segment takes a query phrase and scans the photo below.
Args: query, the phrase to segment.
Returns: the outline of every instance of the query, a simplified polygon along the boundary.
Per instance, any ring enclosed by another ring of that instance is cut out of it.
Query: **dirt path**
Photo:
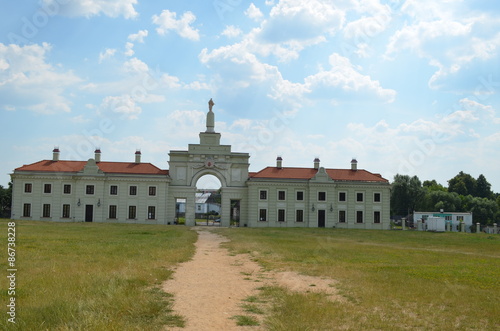
[[[196,252],[193,259],[178,266],[172,279],[163,284],[164,291],[174,294],[174,311],[186,318],[186,328],[166,328],[170,330],[261,330],[264,327],[237,326],[235,319],[231,318],[236,315],[249,315],[241,309],[242,300],[252,295],[258,295],[257,288],[267,285],[277,285],[285,287],[292,291],[303,292],[314,292],[318,291],[327,293],[332,300],[342,300],[333,286],[334,280],[301,275],[290,271],[280,272],[264,272],[261,267],[246,254],[231,256],[226,249],[221,248],[220,244],[229,240],[204,228],[196,227],[199,235],[196,245]]]
[[[256,294],[256,287],[262,286],[262,284],[246,278],[245,274],[252,274],[260,271],[260,267],[254,262],[249,260],[247,256],[230,256],[226,250],[220,247],[221,243],[228,240],[223,237],[205,230],[197,230],[199,235],[196,245],[196,252],[192,260],[182,264],[176,269],[173,279],[165,282],[163,288],[166,292],[174,294],[174,310],[187,319],[186,327],[181,330],[241,330],[258,329],[254,327],[238,327],[235,320],[230,318],[236,315],[244,315],[240,306],[244,298]]]

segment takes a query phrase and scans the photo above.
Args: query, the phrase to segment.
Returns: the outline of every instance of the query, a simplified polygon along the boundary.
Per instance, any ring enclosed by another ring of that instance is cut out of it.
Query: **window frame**
[[[356,192],[356,203],[363,203],[365,199],[364,194],[364,192]],[[359,200],[359,197],[361,197],[361,200]]]
[[[95,185],[91,184],[87,184],[89,185],[86,185],[85,192],[86,195],[94,195],[95,193]]]
[[[280,201],[286,201],[286,190],[278,190],[277,193],[277,200]],[[280,196],[283,195],[283,197]]]
[[[51,204],[43,204],[42,207],[42,218],[50,218],[51,212]]]
[[[156,220],[156,206],[148,206],[147,215],[147,219],[150,220]]]
[[[112,196],[117,196],[118,194],[118,185],[110,185],[109,188],[109,195]]]
[[[364,222],[364,212],[361,210],[356,210],[356,224],[363,224]]]
[[[323,202],[327,201],[327,192],[325,191],[318,191],[318,200],[319,202]],[[322,198],[321,195],[324,195]]]
[[[63,204],[62,207],[62,218],[66,218],[67,219],[71,218],[71,205],[69,204]]]
[[[346,202],[347,200],[347,192],[345,191],[339,191],[338,200],[340,202]],[[343,199],[340,198],[343,196]]]
[[[23,206],[23,216],[21,217],[31,217],[31,203],[24,203]]]
[[[137,218],[137,206],[133,205],[129,205],[128,208],[128,219],[131,220],[136,220]],[[131,217],[132,216],[134,217]]]
[[[265,222],[269,221],[267,219],[268,215],[267,208],[259,208],[259,212],[258,219],[259,222]],[[264,219],[262,219],[262,214],[264,211]]]
[[[267,201],[268,199],[268,190],[266,189],[259,189],[259,200],[262,201]],[[264,198],[263,196],[264,194]]]
[[[24,183],[24,193],[31,194],[33,191],[33,183]]]
[[[130,185],[129,188],[129,196],[137,196],[138,194],[138,189],[137,185]]]
[[[381,224],[381,212],[379,211],[374,211],[373,218],[373,223],[376,224]]]
[[[67,194],[67,195],[71,194],[72,190],[72,185],[70,184],[63,184],[63,194]]]
[[[44,183],[43,190],[43,194],[51,194],[52,192],[52,184],[48,183]]]
[[[303,190],[299,190],[297,191],[296,192],[296,201],[304,201],[304,195],[305,195]],[[301,194],[301,198],[299,200],[299,193]]]
[[[376,203],[381,203],[382,194],[379,192],[374,192],[373,195],[373,202]],[[376,198],[378,195],[378,201]]]
[[[148,196],[152,197],[153,196],[157,196],[157,186],[148,186]]]
[[[338,213],[338,223],[343,223],[343,224],[347,223],[347,211],[345,210],[339,210]],[[343,217],[340,216],[343,215]]]
[[[117,219],[117,205],[109,205],[108,210],[108,219]]]
[[[277,211],[277,222],[286,222],[286,209],[284,208],[278,208]]]
[[[304,221],[304,209],[296,209],[295,216],[295,222],[299,223],[303,223]],[[300,218],[299,216],[300,214]]]

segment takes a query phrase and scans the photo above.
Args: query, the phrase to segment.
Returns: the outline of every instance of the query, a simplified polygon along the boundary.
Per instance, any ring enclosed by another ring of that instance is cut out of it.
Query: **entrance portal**
[[[326,211],[324,210],[318,210],[318,227],[325,227],[326,215]]]
[[[85,222],[93,222],[93,205],[86,205],[85,210]]]
[[[221,191],[221,183],[218,178],[213,175],[208,174],[199,178],[196,184],[195,203],[195,225],[220,225],[221,223],[222,206]]]

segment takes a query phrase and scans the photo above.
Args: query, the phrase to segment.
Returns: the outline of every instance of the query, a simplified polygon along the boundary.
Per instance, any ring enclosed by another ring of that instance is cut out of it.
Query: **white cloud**
[[[135,34],[131,34],[128,36],[128,40],[133,41],[139,42],[140,43],[144,43],[144,38],[148,36],[148,30],[140,30]]]
[[[134,57],[124,63],[124,67],[125,71],[132,73],[143,74],[147,73],[149,69],[147,64],[137,58]]]
[[[232,25],[229,26],[226,26],[225,30],[221,33],[221,34],[229,38],[234,38],[242,34],[242,30]]]
[[[105,60],[111,58],[116,53],[116,49],[113,49],[107,48],[105,51],[100,53],[99,56],[99,63],[101,63]]]
[[[99,114],[104,114],[108,113],[114,114],[118,114],[127,119],[137,119],[138,115],[142,113],[142,109],[137,105],[135,101],[130,95],[125,94],[120,96],[108,96],[104,98],[98,110]]]
[[[250,5],[244,13],[245,13],[245,15],[252,19],[256,21],[258,21],[263,17],[263,13],[260,10],[260,9],[256,7],[252,2]]]
[[[332,88],[339,88],[347,92],[367,92],[374,93],[386,102],[393,102],[396,96],[396,91],[391,89],[386,89],[382,87],[379,81],[373,79],[369,76],[361,74],[361,68],[352,64],[349,59],[338,54],[335,53],[330,56],[329,61],[332,67],[330,70],[318,72],[318,73],[305,78],[305,84],[309,90],[314,90],[321,87]]]
[[[71,103],[65,95],[65,91],[82,80],[70,71],[63,72],[46,62],[46,57],[52,48],[49,44],[45,43],[41,45],[35,44],[23,46],[19,46],[14,44],[6,45],[0,43],[0,57],[3,70],[0,70],[0,98],[4,104],[11,105],[15,105],[15,109],[26,109],[45,114],[52,114],[60,112],[69,112],[71,109]]]
[[[43,0],[44,6],[49,6],[53,8],[58,8],[58,12],[63,15],[70,16],[80,16],[89,17],[98,15],[102,13],[103,14],[110,17],[115,17],[122,16],[125,18],[130,19],[139,16],[134,7],[137,3],[137,0],[97,0],[75,1],[64,1],[63,6],[59,0]]]
[[[181,37],[189,39],[197,42],[200,38],[198,29],[194,29],[191,25],[196,20],[196,16],[190,11],[186,12],[182,15],[180,19],[176,20],[177,14],[168,10],[163,10],[160,15],[155,15],[151,18],[154,24],[158,25],[158,28],[156,28],[157,34],[164,35],[168,33],[168,31],[174,31],[180,35]]]
[[[134,55],[135,53],[133,49],[134,45],[134,44],[130,42],[126,42],[125,46],[125,50],[124,54],[129,57]]]

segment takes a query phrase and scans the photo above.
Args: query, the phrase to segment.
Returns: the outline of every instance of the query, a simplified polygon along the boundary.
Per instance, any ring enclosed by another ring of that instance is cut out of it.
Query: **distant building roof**
[[[249,173],[249,178],[270,179],[312,179],[317,173],[319,169],[309,168],[301,168],[287,167],[283,168],[273,167],[267,167],[260,171],[255,173]],[[337,169],[325,169],[326,172],[332,180],[339,181],[354,181],[377,182],[382,182],[387,183],[388,181],[379,174],[375,174],[365,170]]]
[[[96,162],[99,169],[105,173],[130,174],[161,175],[168,175],[168,170],[162,170],[150,163],[115,162]],[[29,171],[34,172],[68,172],[77,173],[82,171],[87,163],[87,161],[61,161],[43,160],[38,162],[23,166],[15,169],[15,172]]]

